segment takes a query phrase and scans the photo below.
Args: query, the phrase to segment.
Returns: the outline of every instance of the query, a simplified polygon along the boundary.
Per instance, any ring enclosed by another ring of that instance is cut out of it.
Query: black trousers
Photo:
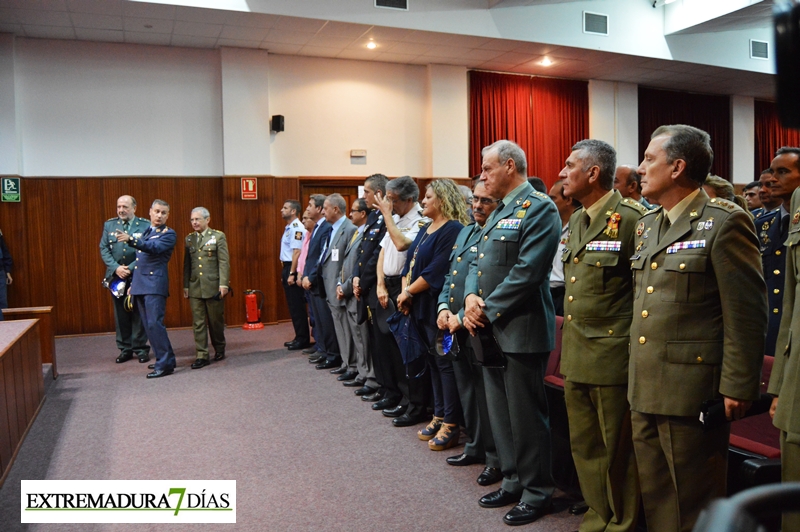
[[[332,316],[330,308],[325,298],[312,293],[310,299],[312,305],[315,318],[315,338],[318,346],[318,350],[324,351],[328,361],[337,361],[341,360],[339,347]]]
[[[296,284],[288,285],[287,280],[289,276],[292,262],[283,262],[282,275],[282,284],[286,299],[295,334],[295,340],[302,344],[309,343],[310,339],[309,332],[308,315],[306,309],[306,303],[304,293],[304,289]]]

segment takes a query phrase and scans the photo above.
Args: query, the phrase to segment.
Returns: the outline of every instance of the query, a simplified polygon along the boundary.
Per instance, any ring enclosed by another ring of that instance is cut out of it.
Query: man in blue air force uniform
[[[175,231],[165,225],[169,215],[169,205],[163,200],[155,199],[150,209],[151,226],[139,238],[121,231],[116,232],[119,242],[127,242],[137,250],[137,263],[134,268],[129,295],[135,296],[135,302],[156,356],[156,363],[149,367],[155,371],[148,374],[146,378],[157,378],[171,374],[176,366],[175,356],[164,325],[166,299],[169,295],[168,263],[172,255],[177,240]]]

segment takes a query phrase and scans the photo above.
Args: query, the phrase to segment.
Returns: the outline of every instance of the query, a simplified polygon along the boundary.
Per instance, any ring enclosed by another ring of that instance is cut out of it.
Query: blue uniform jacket
[[[783,295],[785,279],[786,255],[786,242],[788,231],[783,231],[781,221],[781,210],[777,209],[764,214],[755,220],[755,228],[758,235],[764,278],[766,282],[769,308],[769,324],[766,341],[765,354],[774,356],[783,307]]]
[[[133,237],[130,241],[131,245],[137,249],[137,260],[133,272],[130,295],[161,295],[165,297],[169,296],[168,264],[177,241],[176,233],[173,229],[163,226],[157,229],[150,226],[140,238]]]

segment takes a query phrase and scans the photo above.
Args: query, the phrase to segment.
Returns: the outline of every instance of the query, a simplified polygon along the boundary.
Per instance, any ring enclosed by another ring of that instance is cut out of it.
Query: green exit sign
[[[2,180],[2,202],[21,202],[20,178],[3,177]]]

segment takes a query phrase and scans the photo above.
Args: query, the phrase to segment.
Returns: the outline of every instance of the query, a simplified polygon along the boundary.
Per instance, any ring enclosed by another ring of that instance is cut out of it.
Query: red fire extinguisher
[[[246,314],[246,322],[243,326],[243,329],[250,330],[263,329],[264,325],[261,321],[261,309],[263,305],[264,295],[261,291],[249,289],[244,291],[245,296]],[[259,302],[256,294],[262,295]]]

